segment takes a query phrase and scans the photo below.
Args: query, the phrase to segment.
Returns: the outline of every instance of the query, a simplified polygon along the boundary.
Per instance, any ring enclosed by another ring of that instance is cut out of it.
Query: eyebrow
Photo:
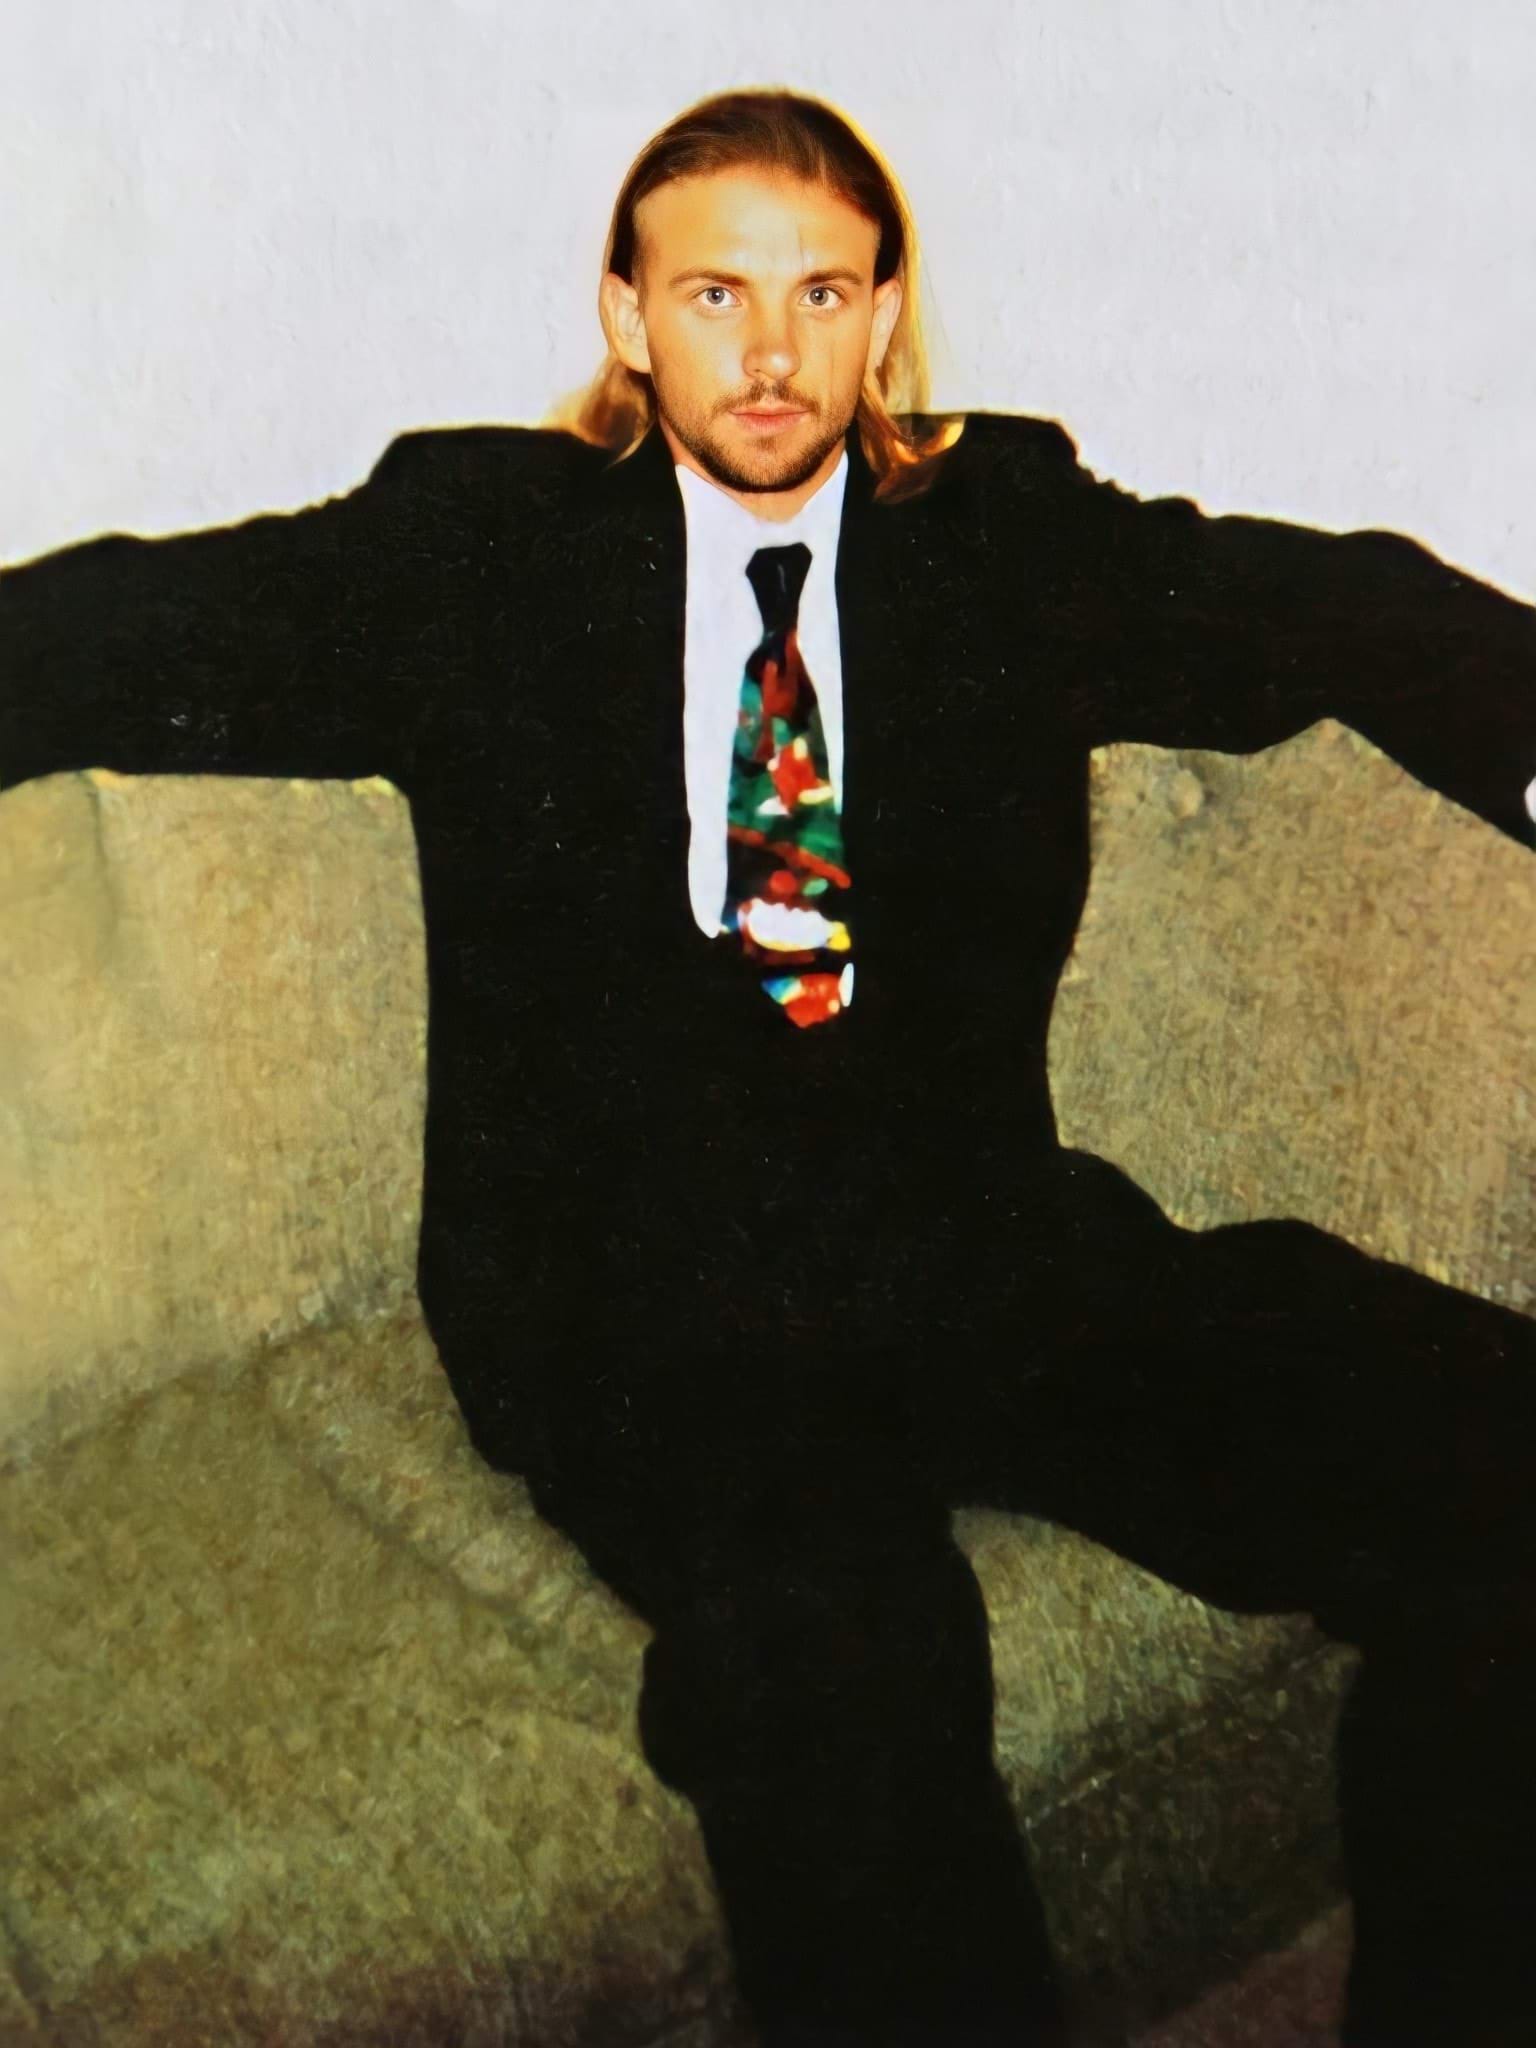
[[[733,286],[750,286],[750,279],[727,270],[703,266],[694,266],[676,273],[667,280],[667,289],[672,289],[684,283],[697,279],[704,279]],[[861,273],[851,268],[819,268],[805,273],[797,281],[803,285],[825,282],[846,281],[859,288],[866,281]]]

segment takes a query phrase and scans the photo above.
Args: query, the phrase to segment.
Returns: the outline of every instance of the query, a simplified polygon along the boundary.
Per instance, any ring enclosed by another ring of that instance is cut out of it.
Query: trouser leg
[[[1059,1181],[1057,1285],[1043,1290],[1039,1314],[994,1331],[925,1419],[952,1494],[999,1502],[1069,1524],[1210,1601],[1241,1610],[1310,1610],[1326,1630],[1365,1652],[1340,1735],[1341,1812],[1357,1927],[1345,2039],[1361,2048],[1536,2040],[1536,1766],[1536,1322],[1365,1255],[1300,1221],[1263,1222],[1198,1233],[1177,1230],[1113,1168],[1077,1166],[1077,1180],[1099,1185],[1096,1204]]]
[[[1341,1811],[1354,1900],[1356,1942],[1344,2039],[1350,2048],[1397,2048],[1397,2044],[1528,2044],[1536,2040],[1536,1878],[1533,1873],[1536,1791],[1528,1751],[1536,1716],[1536,1657],[1528,1640],[1490,1654],[1476,1641],[1459,1646],[1445,1636],[1395,1653],[1370,1645],[1342,1724],[1340,1742]]]
[[[992,1759],[992,1694],[987,1619],[977,1584],[908,1438],[896,1381],[785,1366],[746,1375],[738,1359],[686,1370],[675,1362],[612,1368],[585,1412],[582,1446],[570,1440],[534,1482],[534,1497],[656,1629],[645,1659],[639,1731],[652,1767],[694,1802],[731,1937],[740,1987],[771,2048],[803,2044],[1043,2044],[1057,2040],[1058,1993],[1026,1857]]]

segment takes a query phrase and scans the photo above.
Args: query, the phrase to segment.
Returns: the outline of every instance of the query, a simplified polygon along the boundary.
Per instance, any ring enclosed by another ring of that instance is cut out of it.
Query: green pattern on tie
[[[748,658],[741,684],[727,807],[727,885],[721,923],[738,935],[765,991],[799,1027],[829,1021],[851,1003],[853,976],[849,914],[850,885],[819,705],[797,645],[798,604],[812,555],[805,543],[757,549],[747,568],[764,623],[764,636]]]

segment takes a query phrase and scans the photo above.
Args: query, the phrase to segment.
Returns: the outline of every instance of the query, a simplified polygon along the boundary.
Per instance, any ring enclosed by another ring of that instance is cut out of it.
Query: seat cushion
[[[63,2040],[86,2015],[99,2046],[180,2042],[193,2012],[201,2039],[728,2044],[750,2040],[692,1807],[652,1776],[635,1734],[641,1654],[649,1633],[532,1508],[522,1481],[490,1471],[473,1451],[415,1305],[379,1319],[340,1325],[137,1393],[0,1482],[7,1595],[0,1821],[6,1843],[0,2018]],[[1334,1882],[1325,1747],[1341,1657],[1293,1621],[1224,1617],[1069,1533],[987,1510],[956,1515],[993,1615],[999,1753],[1068,1971],[1089,1997],[1157,2011],[1231,1961],[1235,1928],[1260,1941],[1302,1924]]]

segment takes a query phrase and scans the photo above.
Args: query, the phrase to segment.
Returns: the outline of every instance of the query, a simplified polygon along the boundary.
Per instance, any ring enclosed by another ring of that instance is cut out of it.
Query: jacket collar
[[[813,575],[830,574],[840,534],[842,503],[847,473],[846,451],[841,451],[831,473],[804,504],[786,521],[767,520],[691,468],[675,465],[674,472],[684,505],[690,575],[695,564],[708,564],[721,578],[741,574],[757,549],[804,543],[813,557]]]
[[[649,574],[660,571],[664,562],[680,567],[684,559],[687,523],[672,451],[655,419],[630,455],[610,460],[598,474],[600,500],[633,529],[635,540],[650,563]],[[839,552],[840,571],[847,537],[861,528],[872,504],[873,478],[855,427],[844,439],[848,466],[844,487]]]

